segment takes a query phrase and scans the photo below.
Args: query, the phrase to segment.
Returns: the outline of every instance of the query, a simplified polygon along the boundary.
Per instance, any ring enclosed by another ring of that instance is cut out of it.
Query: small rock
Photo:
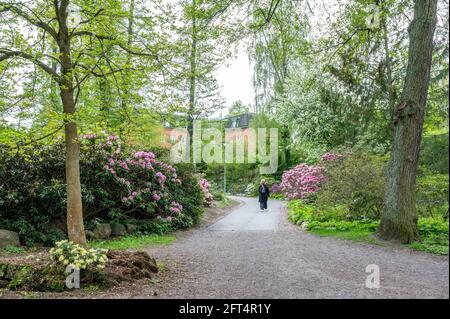
[[[126,235],[127,231],[127,229],[125,225],[119,223],[115,223],[111,225],[111,234],[114,236],[122,236]]]
[[[301,229],[306,231],[307,229],[308,231],[308,222],[304,221],[306,222],[303,222],[300,226]]]
[[[88,230],[84,233],[86,233],[86,238],[89,240],[94,239],[95,236],[93,231]]]
[[[130,233],[134,233],[136,231],[137,227],[137,225],[133,224],[126,224],[127,232]]]
[[[12,231],[1,229],[0,230],[0,249],[2,249],[8,246],[20,246],[20,241],[18,233]]]
[[[94,238],[97,239],[106,239],[110,237],[112,232],[110,224],[105,223],[103,224],[98,224],[95,228],[93,232],[94,234]]]

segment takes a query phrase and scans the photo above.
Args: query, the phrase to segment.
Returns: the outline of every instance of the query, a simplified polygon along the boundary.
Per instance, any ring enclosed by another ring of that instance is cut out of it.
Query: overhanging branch
[[[37,66],[39,67],[51,76],[56,82],[60,83],[62,79],[61,78],[53,69],[32,55],[21,51],[16,51],[5,49],[1,49],[0,47],[0,62],[15,57],[19,57],[29,61],[33,63]]]
[[[19,5],[26,8],[24,4],[14,5],[10,3],[5,2],[1,1],[0,4],[0,13],[7,12],[11,12],[22,18],[29,23],[46,31],[57,41],[58,37],[56,30],[52,28],[49,24],[45,22],[40,19],[38,14],[35,14],[31,9],[27,8],[32,14],[32,15],[21,9]]]

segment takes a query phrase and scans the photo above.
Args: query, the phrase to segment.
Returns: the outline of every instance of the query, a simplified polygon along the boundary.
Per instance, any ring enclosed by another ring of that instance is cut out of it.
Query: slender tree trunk
[[[386,64],[386,74],[387,78],[389,109],[391,116],[391,121],[393,120],[395,108],[396,98],[397,100],[392,74],[392,69],[390,52],[389,45],[389,35],[386,21],[386,17],[383,17],[382,24],[384,31],[384,45]]]
[[[433,39],[436,21],[437,0],[415,0],[414,17],[409,27],[409,52],[408,65],[401,99],[395,110],[393,122],[393,139],[391,157],[389,165],[384,203],[384,208],[378,233],[379,237],[389,240],[397,240],[405,243],[409,243],[419,238],[417,227],[417,213],[415,203],[416,176],[423,125],[423,120],[427,98],[432,57]]]
[[[87,246],[83,220],[83,215],[79,164],[80,154],[80,147],[78,137],[77,126],[74,118],[75,110],[75,102],[73,82],[73,68],[71,58],[71,53],[70,40],[67,25],[67,6],[69,1],[62,1],[58,14],[58,18],[60,26],[58,44],[60,52],[62,82],[60,85],[60,92],[65,118],[66,165],[67,203],[67,220],[68,236],[69,240],[75,243]]]
[[[58,89],[59,91],[58,85],[56,82],[52,81],[50,85],[51,85],[51,100],[53,104],[53,107],[56,112],[62,112],[61,101],[59,96],[58,98]],[[52,69],[56,74],[58,71],[58,65],[57,61],[52,60]],[[53,53],[56,55],[58,53],[58,49],[56,46],[52,48]]]
[[[191,38],[192,42],[190,56],[190,63],[189,86],[189,101],[187,117],[187,125],[189,137],[189,148],[192,159],[193,157],[193,126],[195,107],[196,81],[197,63],[196,65],[197,49],[197,37],[196,4],[196,0],[192,0],[193,13],[192,22]],[[195,160],[193,160],[194,169],[196,166]]]
[[[133,41],[133,34],[134,18],[135,4],[135,0],[130,0],[129,16],[128,20],[127,35],[127,46],[130,47]],[[125,111],[126,110],[129,100],[129,87],[127,82],[126,84],[126,76],[122,74],[123,85],[125,86],[122,99],[122,107]],[[127,53],[126,65],[127,64],[128,66],[131,62],[131,57],[132,57],[130,53]]]

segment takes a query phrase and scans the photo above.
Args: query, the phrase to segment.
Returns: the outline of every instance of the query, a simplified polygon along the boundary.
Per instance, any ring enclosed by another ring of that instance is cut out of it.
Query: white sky
[[[221,93],[226,102],[226,109],[218,112],[214,116],[219,116],[226,115],[228,109],[233,102],[240,100],[245,104],[253,106],[255,94],[252,84],[253,68],[246,51],[246,44],[244,40],[238,44],[239,48],[237,55],[225,62],[228,65],[222,65],[217,71],[215,76],[219,84],[222,88]],[[312,11],[310,12],[311,36],[318,37],[337,17],[336,13],[342,5],[349,0],[323,0],[316,2],[312,2],[309,7]]]
[[[254,93],[252,85],[252,81],[253,69],[247,53],[245,49],[245,44],[242,42],[239,47],[237,55],[230,59],[226,65],[222,65],[216,72],[216,78],[219,84],[222,88],[221,92],[226,102],[226,107],[229,108],[233,102],[240,100],[245,104],[254,105]],[[226,111],[224,110],[222,115],[226,115]]]

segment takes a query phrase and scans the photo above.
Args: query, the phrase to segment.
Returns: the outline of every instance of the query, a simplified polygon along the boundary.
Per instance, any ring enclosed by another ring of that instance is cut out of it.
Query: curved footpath
[[[257,199],[234,197],[244,203],[240,207],[210,226],[195,230],[172,245],[147,249],[149,254],[166,263],[168,269],[157,285],[151,285],[140,292],[127,297],[147,298],[198,298],[449,298],[449,256],[437,256],[425,253],[412,251],[402,247],[388,247],[347,241],[329,237],[321,237],[305,232],[287,222],[286,209],[281,201],[269,200],[269,212],[259,213]],[[377,264],[380,270],[380,289],[366,289],[366,267],[370,264]]]

